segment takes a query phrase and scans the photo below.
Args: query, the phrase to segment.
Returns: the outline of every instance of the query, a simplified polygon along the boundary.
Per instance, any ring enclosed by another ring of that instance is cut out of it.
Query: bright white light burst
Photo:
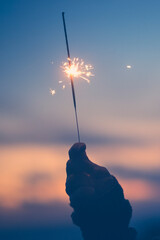
[[[90,64],[85,64],[83,60],[78,58],[73,58],[73,60],[69,59],[66,59],[69,61],[62,63],[61,69],[62,68],[64,73],[66,74],[68,78],[73,77],[75,80],[75,78],[79,78],[83,79],[89,83],[90,83],[90,77],[94,76],[94,74],[92,74],[92,70],[94,69],[92,65]],[[62,80],[60,80],[58,81],[61,86],[62,89],[64,90],[66,87],[66,81]],[[56,94],[56,90],[50,88],[50,93],[52,96]],[[51,63],[53,64],[53,60]]]
[[[78,58],[74,58],[73,60],[69,59],[67,60],[71,62],[71,64],[68,63],[70,62],[64,62],[62,66],[61,66],[63,70],[64,74],[65,72],[67,76],[69,79],[70,77],[79,78],[83,79],[89,83],[90,83],[90,81],[89,77],[94,76],[91,71],[93,68],[94,67],[90,64],[85,64],[83,60]]]
[[[127,69],[131,69],[133,67],[131,65],[127,65],[126,67]]]

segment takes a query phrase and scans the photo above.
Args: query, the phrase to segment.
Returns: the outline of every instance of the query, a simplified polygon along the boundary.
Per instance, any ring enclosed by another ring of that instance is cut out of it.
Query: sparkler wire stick
[[[75,113],[76,122],[77,130],[78,138],[78,142],[80,142],[80,135],[78,122],[78,118],[76,104],[76,99],[74,86],[73,77],[74,76],[70,75],[71,86],[72,90],[72,94],[74,107]],[[63,21],[64,31],[65,36],[66,44],[68,59],[69,67],[71,67],[71,63],[70,54],[68,40],[66,26],[64,14],[64,12],[62,12],[62,17]]]

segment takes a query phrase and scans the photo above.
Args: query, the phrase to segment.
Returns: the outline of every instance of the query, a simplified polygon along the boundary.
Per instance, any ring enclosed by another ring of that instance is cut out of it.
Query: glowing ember
[[[127,69],[131,69],[133,67],[131,65],[127,65],[126,67]]]
[[[85,64],[83,60],[78,58],[74,58],[73,60],[69,59],[68,59],[71,63],[71,64],[70,66],[68,62],[63,63],[63,65],[61,66],[63,70],[67,75],[68,78],[72,77],[77,78],[81,78],[85,80],[89,83],[90,83],[89,77],[94,76],[91,71],[93,69],[92,65],[88,64],[88,65]]]
[[[56,91],[55,90],[50,88],[50,91],[51,95],[55,95]]]

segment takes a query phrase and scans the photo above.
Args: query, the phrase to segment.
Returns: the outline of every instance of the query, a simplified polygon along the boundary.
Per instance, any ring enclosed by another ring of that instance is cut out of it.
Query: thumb
[[[84,172],[88,173],[88,171],[90,167],[90,161],[87,156],[86,153],[86,144],[84,143],[76,143],[70,148],[69,152],[69,156],[70,158],[68,162],[67,163],[66,171],[68,176],[72,174],[76,174]]]
[[[75,160],[83,158],[86,156],[85,149],[86,151],[86,144],[84,143],[77,143],[73,144],[69,151],[69,154],[70,160]]]

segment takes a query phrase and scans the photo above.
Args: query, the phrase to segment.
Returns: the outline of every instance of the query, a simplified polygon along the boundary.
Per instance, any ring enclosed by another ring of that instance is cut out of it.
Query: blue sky
[[[66,58],[66,50],[61,15],[62,10],[66,12],[66,19],[70,44],[71,56],[83,58],[86,62],[90,62],[94,67],[95,77],[93,78],[90,86],[81,81],[76,83],[76,88],[77,100],[81,129],[86,131],[85,126],[89,127],[91,121],[94,129],[97,124],[96,117],[100,120],[109,118],[111,122],[117,119],[122,119],[122,121],[159,121],[159,68],[160,34],[158,30],[160,21],[159,16],[159,11],[160,3],[157,1],[100,1],[97,5],[97,1],[6,1],[1,1],[1,20],[2,30],[1,45],[2,49],[1,60],[1,106],[2,118],[18,119],[23,122],[27,122],[30,126],[44,123],[46,127],[51,129],[55,126],[64,130],[68,128],[74,129],[74,119],[71,95],[69,85],[65,92],[60,90],[58,86],[58,81],[65,78],[59,66]],[[57,89],[57,95],[52,98],[49,94],[49,87]],[[133,66],[131,70],[125,69],[128,64]],[[90,112],[88,115],[88,108]]]

